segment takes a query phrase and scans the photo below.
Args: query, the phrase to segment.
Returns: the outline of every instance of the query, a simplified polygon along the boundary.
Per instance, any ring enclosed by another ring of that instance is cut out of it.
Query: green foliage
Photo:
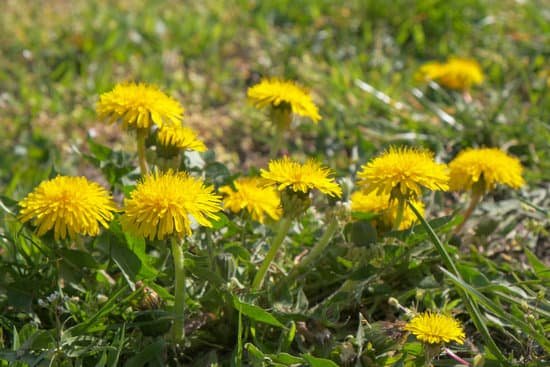
[[[0,127],[0,338],[0,366],[130,366],[163,365],[208,366],[421,366],[426,362],[422,344],[402,329],[410,311],[437,310],[453,315],[466,327],[467,343],[448,347],[475,366],[525,365],[542,367],[550,362],[549,233],[550,128],[550,72],[547,64],[550,27],[543,1],[379,1],[200,1],[54,1],[6,1],[0,14]],[[246,103],[246,88],[265,74],[297,80],[311,88],[323,118],[317,126],[302,120],[286,137],[288,154],[298,157],[316,157],[335,169],[348,199],[358,167],[391,144],[423,146],[435,151],[437,158],[448,163],[463,147],[498,146],[521,158],[529,185],[516,194],[500,188],[484,199],[462,234],[452,232],[462,221],[463,198],[448,194],[425,197],[429,214],[411,229],[386,233],[376,230],[376,214],[354,213],[339,219],[341,226],[320,258],[287,283],[286,276],[323,235],[328,215],[334,215],[335,203],[321,198],[292,227],[259,292],[251,289],[252,280],[276,232],[275,223],[259,224],[242,215],[225,212],[212,227],[195,229],[185,255],[185,344],[173,344],[169,331],[174,319],[174,274],[169,242],[144,240],[125,233],[116,220],[97,237],[55,242],[52,236],[37,237],[31,225],[19,223],[17,202],[41,182],[60,173],[87,176],[107,186],[120,204],[138,181],[132,135],[98,121],[94,109],[99,95],[121,80],[153,82],[185,105],[185,121],[197,129],[211,150],[203,154],[186,154],[178,165],[218,187],[264,167],[272,132],[263,115]],[[471,91],[472,102],[461,93],[415,82],[414,73],[422,63],[462,55],[478,60],[487,76],[485,82]],[[448,354],[442,353],[435,366],[458,365]]]

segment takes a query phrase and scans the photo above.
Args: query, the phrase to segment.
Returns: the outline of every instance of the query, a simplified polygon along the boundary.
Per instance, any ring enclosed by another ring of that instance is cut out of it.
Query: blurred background
[[[215,158],[238,170],[265,164],[272,131],[265,114],[253,108],[246,100],[246,89],[265,75],[297,80],[311,90],[323,118],[317,126],[306,120],[296,123],[288,137],[288,152],[299,155],[321,156],[345,175],[388,144],[423,145],[435,151],[440,158],[448,162],[464,146],[499,146],[520,157],[527,170],[527,180],[537,184],[550,178],[549,150],[550,12],[548,1],[492,0],[467,0],[452,2],[442,0],[350,1],[190,1],[130,0],[116,1],[52,0],[47,2],[3,0],[0,15],[0,186],[9,196],[20,197],[15,185],[24,177],[25,186],[32,187],[42,179],[43,171],[34,169],[54,166],[57,171],[72,173],[85,169],[75,151],[87,151],[86,137],[118,149],[135,150],[119,127],[98,122],[94,108],[99,95],[121,81],[139,81],[157,84],[163,90],[181,101],[185,108],[185,121],[200,132]],[[415,83],[414,74],[427,60],[443,61],[452,56],[473,58],[480,63],[486,75],[485,83],[472,91],[472,102],[467,103],[459,94]]]

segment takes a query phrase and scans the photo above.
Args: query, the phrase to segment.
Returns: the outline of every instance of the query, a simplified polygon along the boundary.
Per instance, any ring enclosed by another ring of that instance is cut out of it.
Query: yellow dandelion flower
[[[367,194],[375,190],[379,195],[384,194],[389,195],[392,201],[396,199],[401,200],[418,198],[421,194],[421,186],[431,190],[440,190],[444,191],[448,190],[449,175],[447,165],[436,163],[431,152],[412,148],[403,148],[391,147],[386,152],[361,167],[361,171],[358,173],[359,183]]]
[[[101,119],[105,119],[110,123],[120,120],[125,128],[131,128],[148,129],[154,124],[160,127],[171,124],[177,125],[180,124],[183,117],[184,110],[178,101],[160,91],[157,87],[141,83],[124,83],[116,85],[112,91],[102,94],[96,106],[97,113]]]
[[[419,69],[415,74],[415,79],[420,82],[425,82],[435,80],[443,73],[444,65],[439,62],[428,62],[420,67]]]
[[[463,90],[468,90],[473,85],[477,85],[482,83],[484,79],[483,73],[479,64],[474,60],[459,58],[450,58],[444,66],[444,72],[435,79],[440,84],[450,89]]]
[[[21,208],[19,219],[24,223],[30,221],[37,227],[37,235],[41,236],[53,228],[55,240],[67,238],[67,233],[70,238],[75,238],[78,234],[94,236],[98,235],[100,230],[100,224],[107,229],[109,222],[113,219],[116,208],[109,193],[97,183],[88,181],[85,177],[76,177],[58,176],[52,179],[41,183],[18,204]]]
[[[233,212],[237,213],[244,209],[248,211],[253,219],[261,223],[264,223],[266,215],[270,217],[274,220],[280,219],[282,212],[280,197],[277,191],[272,187],[266,187],[265,180],[258,178],[241,178],[234,182],[234,189],[229,186],[224,186],[219,189],[220,192],[226,195],[224,199],[224,206]]]
[[[351,209],[353,212],[376,213],[381,215],[377,220],[385,228],[390,229],[394,227],[398,212],[398,205],[393,201],[390,202],[390,196],[387,194],[378,194],[374,191],[367,194],[361,191],[356,191],[351,196]],[[417,217],[409,206],[404,207],[403,217],[398,228],[400,230],[405,230],[414,225],[417,221]],[[420,201],[412,200],[412,204],[417,208],[421,215],[424,215],[424,204]]]
[[[293,114],[308,117],[313,121],[317,122],[321,119],[318,110],[311,97],[308,90],[292,81],[286,81],[275,78],[270,79],[266,78],[259,83],[249,88],[247,94],[250,101],[258,108],[263,108],[268,106],[281,107],[289,106]]]
[[[191,128],[179,125],[165,125],[158,130],[157,134],[157,138],[160,143],[165,146],[172,146],[184,150],[191,150],[201,152],[208,150],[205,145],[198,137],[197,133]]]
[[[304,165],[287,157],[282,159],[269,161],[268,170],[261,169],[261,176],[273,184],[277,185],[278,190],[282,191],[288,188],[295,192],[307,193],[311,190],[316,189],[327,195],[335,197],[340,197],[342,193],[340,186],[335,182],[334,178],[329,177],[333,173],[331,169],[321,166],[316,160],[308,160]]]
[[[404,328],[414,334],[418,340],[428,344],[440,344],[454,341],[459,344],[463,344],[465,337],[464,331],[460,323],[452,317],[436,313],[429,312],[425,312],[414,317]]]
[[[460,58],[451,58],[445,63],[431,62],[424,65],[420,68],[417,74],[417,79],[432,80],[446,88],[464,91],[469,90],[474,85],[480,84],[484,81],[484,76],[480,66],[475,60]]]
[[[214,193],[212,187],[206,187],[202,181],[181,172],[169,171],[164,173],[156,172],[145,176],[142,180],[130,194],[130,198],[124,201],[124,213],[121,218],[121,223],[124,230],[151,239],[157,238],[161,240],[168,235],[174,234],[180,237],[191,235],[191,217],[201,226],[212,227],[211,221],[220,218],[215,214],[221,210],[220,197]]]
[[[523,168],[519,160],[496,148],[490,148],[474,149],[470,148],[460,152],[456,158],[449,164],[450,172],[450,186],[451,190],[456,191],[469,190],[476,187],[482,195],[495,188],[497,184],[503,184],[515,189],[519,188],[525,184],[522,174]]]
[[[438,61],[430,61],[419,68],[414,75],[414,79],[419,82],[428,82],[432,80],[437,80],[438,77],[444,73],[444,65]]]

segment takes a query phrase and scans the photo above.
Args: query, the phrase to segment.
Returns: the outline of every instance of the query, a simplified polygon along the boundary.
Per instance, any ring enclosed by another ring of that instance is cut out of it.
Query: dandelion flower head
[[[160,143],[165,146],[172,146],[184,150],[192,150],[194,151],[203,152],[207,150],[205,145],[198,137],[197,133],[192,128],[181,126],[181,124],[175,125],[171,124],[169,125],[165,125],[158,130],[157,134],[157,138]]]
[[[431,62],[426,64],[421,67],[416,75],[417,79],[426,80],[432,80],[446,88],[464,91],[469,90],[474,85],[480,84],[484,81],[484,76],[480,66],[475,60],[460,58],[451,58],[445,63]]]
[[[441,314],[430,312],[426,312],[421,314],[416,315],[404,328],[414,334],[418,340],[428,344],[440,344],[454,341],[459,344],[463,344],[465,337],[464,331],[460,323],[452,317]]]
[[[113,212],[117,210],[109,193],[97,183],[88,181],[85,177],[79,177],[57,176],[56,178],[42,182],[18,204],[21,208],[19,218],[23,222],[32,221],[33,225],[37,227],[37,235],[41,236],[53,228],[55,240],[64,239],[68,236],[74,239],[78,234],[94,236],[99,235],[100,225],[107,228],[109,222],[114,218]]]
[[[474,149],[470,148],[460,152],[456,158],[449,164],[450,172],[450,188],[454,191],[470,190],[477,185],[476,189],[478,189],[484,194],[495,188],[497,184],[502,184],[517,189],[525,184],[522,174],[523,168],[520,162],[517,158],[508,155],[504,152],[497,148],[488,148]]]
[[[183,117],[184,110],[178,101],[162,92],[155,86],[149,85],[142,83],[122,83],[115,86],[113,90],[102,94],[96,106],[97,112],[100,118],[112,123],[120,120],[125,128],[131,128],[148,129],[154,124],[160,127],[171,124],[176,125],[180,124]]]
[[[444,191],[448,190],[448,182],[449,178],[448,169],[444,164],[435,163],[432,152],[411,148],[404,148],[390,147],[387,151],[380,155],[361,167],[361,171],[358,173],[359,183],[367,194],[375,190],[379,196],[383,194],[389,195],[392,201],[396,199],[402,200],[407,199],[414,199],[420,197],[422,187],[432,190],[440,190]]]
[[[165,237],[173,234],[180,237],[191,235],[191,217],[201,226],[212,227],[211,221],[220,218],[215,214],[221,210],[220,197],[215,194],[212,187],[208,187],[200,180],[181,172],[176,173],[170,170],[165,173],[155,172],[146,176],[142,180],[130,194],[130,198],[124,200],[124,213],[121,218],[121,222],[123,229],[136,235],[145,237],[152,240],[157,238],[161,241]]]
[[[351,209],[353,212],[374,213],[380,214],[379,218],[377,219],[384,228],[393,228],[395,222],[397,218],[398,210],[398,204],[394,201],[390,201],[390,196],[387,194],[380,194],[380,195],[373,191],[367,194],[361,191],[356,191],[351,196]],[[405,206],[403,214],[403,217],[399,226],[398,230],[405,230],[411,227],[416,223],[417,219],[416,215],[409,206]],[[411,200],[412,204],[417,208],[421,215],[424,215],[424,206],[422,202],[417,200]]]
[[[421,66],[415,74],[415,79],[420,82],[425,82],[437,79],[444,71],[444,64],[436,61],[432,61],[425,64]]]
[[[300,116],[309,117],[312,121],[317,122],[321,119],[318,110],[311,97],[308,90],[292,81],[286,81],[275,78],[265,78],[259,83],[249,88],[247,94],[249,99],[256,107],[261,108],[270,106],[277,107],[283,107],[286,105],[290,106],[292,113]]]
[[[295,192],[307,193],[311,190],[316,189],[325,194],[335,197],[340,197],[342,193],[340,186],[335,182],[334,178],[330,177],[333,173],[331,169],[324,167],[317,161],[310,159],[306,163],[302,164],[287,157],[270,161],[268,166],[268,170],[261,169],[261,176],[270,183],[275,185],[279,191],[283,191],[288,188]]]
[[[272,186],[266,186],[265,180],[258,178],[241,178],[233,182],[234,188],[225,185],[218,190],[225,195],[224,202],[224,206],[233,212],[237,213],[246,209],[253,219],[264,224],[267,215],[274,220],[278,220],[282,214],[281,202],[279,194]]]

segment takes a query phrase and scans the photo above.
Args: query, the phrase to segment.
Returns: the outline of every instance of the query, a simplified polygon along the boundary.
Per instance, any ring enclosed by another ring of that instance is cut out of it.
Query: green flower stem
[[[433,367],[432,361],[433,361],[435,357],[439,355],[441,350],[441,345],[439,344],[435,344],[423,343],[423,347],[425,355],[425,367]]]
[[[311,250],[308,255],[303,258],[301,262],[294,267],[289,274],[283,281],[284,284],[289,284],[299,275],[305,270],[307,270],[313,262],[319,258],[325,250],[338,228],[338,221],[336,217],[337,216],[333,216],[330,221],[323,235],[320,239]]]
[[[278,153],[281,148],[284,138],[284,136],[285,130],[280,127],[281,126],[276,126],[276,129],[275,136],[270,147],[270,151],[269,156],[271,159],[275,159],[278,155]]]
[[[453,234],[458,234],[463,228],[466,222],[471,216],[479,203],[481,201],[482,195],[480,192],[474,192],[473,190],[470,203],[463,216],[463,221],[454,229]]]
[[[398,205],[397,209],[396,218],[393,224],[393,230],[399,230],[400,225],[403,219],[405,206],[405,200],[401,199],[398,199]]]
[[[145,129],[138,129],[137,134],[137,147],[138,159],[140,170],[142,176],[148,173],[148,167],[145,154],[146,150],[145,141],[147,137],[148,131]]]
[[[285,238],[289,231],[290,227],[292,223],[292,218],[285,216],[280,220],[278,231],[276,235],[271,244],[270,248],[263,261],[259,269],[254,278],[252,285],[252,290],[257,291],[261,288],[265,276],[271,263],[275,257]]]
[[[272,142],[270,149],[270,158],[276,158],[283,143],[285,133],[289,128],[292,121],[292,111],[290,105],[284,104],[276,106],[272,106],[270,112],[270,117],[275,128],[275,136]]]
[[[178,241],[174,236],[171,241],[171,250],[174,263],[175,281],[175,299],[174,312],[175,318],[173,326],[173,338],[175,343],[182,343],[185,337],[184,321],[185,301],[185,277],[183,244]]]
[[[508,366],[506,358],[496,344],[482,318],[482,314],[475,300],[470,297],[465,291],[460,288],[457,288],[457,292],[463,300],[464,305],[474,324],[482,336],[488,348],[499,360],[504,365]],[[442,260],[445,265],[444,269],[454,275],[457,279],[462,280],[461,276],[455,263],[443,244],[437,236],[432,228],[416,208],[409,200],[408,205],[426,230],[429,236],[431,241],[438,252]]]

